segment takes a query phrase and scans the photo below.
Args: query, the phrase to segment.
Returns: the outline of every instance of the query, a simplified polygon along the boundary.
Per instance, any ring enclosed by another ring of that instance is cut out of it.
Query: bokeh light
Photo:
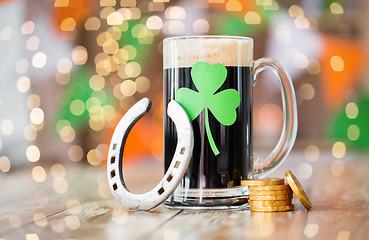
[[[52,166],[50,170],[51,176],[54,178],[61,178],[65,177],[65,172],[66,174],[64,166],[61,164],[55,164],[53,165]]]
[[[70,105],[70,110],[73,115],[79,116],[83,114],[85,110],[85,105],[83,101],[79,99],[75,99],[77,100],[73,100]]]
[[[68,150],[68,158],[73,161],[76,162],[80,161],[82,159],[83,155],[83,149],[81,147],[77,145],[75,145],[71,146]]]
[[[343,158],[345,156],[346,152],[346,145],[342,142],[335,142],[332,148],[332,155],[337,158]]]
[[[267,222],[261,222],[259,226],[259,230],[262,235],[267,237],[268,236],[272,235],[274,232],[276,228],[275,223],[270,221],[265,221]]]
[[[310,27],[310,23],[308,19],[302,16],[297,16],[294,22],[294,23],[296,27],[296,28],[301,29],[309,29]]]
[[[77,215],[81,213],[82,209],[82,207],[81,203],[77,200],[69,200],[68,202],[67,200],[66,206],[69,213],[73,215]]]
[[[256,24],[260,24],[261,22],[261,18],[259,14],[257,12],[253,11],[248,11],[245,15],[244,19],[247,25],[248,24],[254,25]]]
[[[346,105],[346,113],[347,117],[351,119],[355,119],[358,115],[359,111],[358,107],[355,103],[351,102]]]
[[[168,19],[183,19],[187,16],[186,15],[184,8],[179,6],[170,6],[172,7],[168,7],[165,11],[165,17]]]
[[[229,0],[226,5],[226,11],[241,11],[242,9],[242,3],[241,5],[240,1],[236,0]]]
[[[40,108],[33,108],[30,113],[30,119],[31,123],[36,124],[36,125],[41,124],[44,120],[44,113],[42,109]]]
[[[318,146],[314,145],[308,145],[305,150],[305,158],[309,161],[314,161],[318,160],[318,159],[320,155],[320,151]]]
[[[320,73],[321,71],[321,66],[318,60],[314,59],[310,59],[307,68],[307,70],[309,74],[316,75]]]
[[[311,84],[307,83],[306,83],[302,85],[301,86],[299,92],[302,99],[306,100],[310,100],[315,96],[315,92],[314,88]]]
[[[37,225],[39,227],[44,227],[46,226],[48,222],[45,214],[41,213],[35,213],[33,216],[33,220],[36,226]]]
[[[63,20],[60,26],[60,29],[63,31],[71,31],[75,30],[76,24],[76,22],[74,18],[67,18]]]
[[[131,80],[127,80],[125,81],[121,84],[120,89],[123,95],[128,96],[130,96],[134,95],[136,91],[136,87],[135,82],[134,82]]]
[[[61,128],[59,132],[60,139],[65,142],[68,143],[73,141],[75,137],[75,133],[76,135],[74,128],[73,128],[70,126],[65,126]]]
[[[37,50],[39,46],[40,42],[40,39],[36,36],[31,36],[26,42],[26,49],[32,51]]]
[[[163,23],[162,19],[158,16],[151,16],[147,19],[146,24],[147,29],[156,30],[160,30],[162,28],[163,24]]]
[[[177,230],[168,229],[163,231],[163,239],[166,240],[179,240],[180,238],[180,234],[178,230]]]
[[[29,66],[28,61],[27,59],[23,58],[22,58],[18,60],[16,64],[16,72],[20,74],[23,74],[27,72]]]
[[[41,182],[45,181],[46,177],[46,172],[43,167],[39,166],[37,166],[32,169],[32,176],[34,180],[34,181],[39,182]]]
[[[109,14],[107,18],[107,23],[110,25],[121,25],[123,23],[123,19],[124,19],[121,13],[119,12],[113,12]]]
[[[55,232],[58,233],[62,233],[65,229],[65,225],[63,221],[64,220],[58,219],[52,219],[50,222],[51,229]]]
[[[135,81],[135,85],[137,92],[141,93],[145,93],[145,92],[149,91],[150,87],[150,81],[147,77],[141,76],[142,77],[138,77]]]
[[[85,64],[88,58],[88,56],[87,49],[83,46],[78,46],[74,48],[72,52],[72,59],[74,64],[81,65]]]
[[[36,68],[43,68],[45,65],[47,61],[47,57],[45,53],[41,52],[39,52],[35,54],[32,59],[32,65]]]
[[[13,29],[10,27],[6,27],[2,29],[0,33],[0,40],[6,41],[10,40],[13,34]]]
[[[71,60],[67,58],[63,58],[58,61],[57,68],[58,72],[63,73],[69,73],[72,69],[73,65]]]
[[[288,10],[290,16],[293,17],[304,16],[304,12],[302,8],[300,6],[296,5],[292,5]]]
[[[90,150],[87,154],[87,160],[90,164],[94,166],[99,165],[102,161],[102,160],[99,155],[99,152],[96,151],[96,149],[94,149]]]
[[[344,70],[344,64],[345,66],[343,59],[339,56],[333,56],[331,59],[331,63],[330,61],[331,66],[334,71],[339,72]]]
[[[30,145],[32,146],[27,147],[26,153],[27,159],[31,162],[37,162],[40,158],[40,151],[38,147],[34,145]]]
[[[183,34],[185,31],[185,26],[183,22],[178,20],[169,20],[171,21],[166,21],[163,26],[163,31],[165,34],[174,35]]]
[[[347,130],[347,135],[349,140],[354,141],[358,140],[358,139],[360,136],[360,129],[357,125],[353,124],[354,125],[350,125]]]
[[[71,230],[75,230],[79,228],[80,226],[80,221],[78,217],[76,216],[66,216],[64,219],[64,220],[66,227],[70,229]]]
[[[310,223],[306,225],[304,229],[304,235],[309,238],[313,238],[314,237],[318,234],[319,230],[319,225],[317,224],[312,224]]]
[[[35,26],[34,22],[32,21],[27,21],[22,25],[21,29],[21,33],[24,34],[28,35],[33,33]]]
[[[55,0],[54,5],[54,7],[68,7],[69,3],[69,0]]]
[[[18,91],[24,93],[28,91],[30,87],[30,79],[28,77],[24,76],[18,79],[17,86]]]
[[[302,53],[299,53],[295,54],[293,58],[293,62],[296,68],[303,69],[307,68],[308,64],[308,58]]]
[[[206,33],[208,32],[210,28],[209,23],[206,19],[205,19],[200,18],[195,21],[194,20],[193,27],[194,32],[199,33]]]
[[[29,125],[25,126],[23,133],[24,137],[27,141],[34,141],[37,137],[37,130],[35,126],[33,125]]]
[[[11,135],[13,133],[14,127],[13,121],[9,119],[6,119],[1,122],[1,132],[5,135]]]
[[[350,238],[350,231],[339,231],[339,233],[337,235],[337,240],[349,240]]]
[[[63,178],[57,177],[59,178],[55,178],[53,182],[53,185],[55,192],[60,194],[65,193],[68,189],[69,186],[68,185],[67,181]]]
[[[85,29],[91,31],[95,31],[100,29],[101,23],[99,19],[100,18],[95,17],[91,17],[87,19],[85,23]]]
[[[344,12],[343,7],[339,4],[341,3],[335,2],[334,2],[330,5],[330,9],[333,15],[334,14],[343,14]]]
[[[11,166],[11,164],[9,158],[5,156],[1,156],[0,159],[0,170],[4,173],[8,172],[10,170]]]

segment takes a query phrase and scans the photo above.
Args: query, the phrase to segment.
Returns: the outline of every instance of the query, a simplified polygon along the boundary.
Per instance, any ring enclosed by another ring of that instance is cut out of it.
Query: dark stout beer
[[[238,186],[241,179],[247,179],[252,171],[252,87],[252,68],[240,66],[226,66],[227,72],[227,79],[217,92],[227,89],[233,89],[237,90],[240,96],[241,104],[236,108],[237,116],[236,122],[230,126],[225,126],[218,122],[209,109],[209,122],[214,141],[220,152],[216,157],[211,148],[206,134],[205,125],[205,111],[203,110],[197,118],[192,121],[194,133],[194,146],[192,158],[184,178],[180,186],[188,188],[199,188],[203,189],[212,188],[226,188],[230,186]],[[167,104],[173,99],[175,99],[175,93],[179,88],[184,87],[197,91],[191,77],[191,67],[180,68],[164,68],[164,153],[165,171],[167,170],[176,149],[177,137],[174,123],[170,120],[166,113]]]

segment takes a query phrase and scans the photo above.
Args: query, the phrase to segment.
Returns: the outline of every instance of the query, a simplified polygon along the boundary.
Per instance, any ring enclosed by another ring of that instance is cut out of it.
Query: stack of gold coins
[[[284,185],[284,179],[280,178],[265,178],[263,179],[242,180],[240,185],[248,186],[249,190],[249,203],[251,211],[266,212],[272,212],[287,211],[294,210],[294,206],[292,203],[293,196],[292,191],[289,185]]]
[[[292,204],[293,192],[306,209],[310,210],[313,207],[306,193],[301,185],[295,176],[291,171],[287,171],[285,174],[288,183],[285,186],[284,179],[280,178],[268,178],[260,179],[242,180],[241,183],[242,186],[248,186],[249,192],[249,203],[251,211],[266,212],[272,212],[287,211],[294,210],[294,204]]]

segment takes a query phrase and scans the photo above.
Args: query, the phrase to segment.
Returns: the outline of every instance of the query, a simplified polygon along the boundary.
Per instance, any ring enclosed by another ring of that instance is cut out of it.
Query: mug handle
[[[297,109],[295,93],[291,79],[289,75],[281,64],[276,60],[268,58],[260,58],[254,62],[254,67],[253,86],[255,86],[259,73],[267,69],[271,70],[279,77],[283,111],[283,127],[281,135],[276,145],[270,154],[262,158],[254,156],[253,167],[254,178],[261,178],[275,170],[285,159],[293,147],[297,133]]]

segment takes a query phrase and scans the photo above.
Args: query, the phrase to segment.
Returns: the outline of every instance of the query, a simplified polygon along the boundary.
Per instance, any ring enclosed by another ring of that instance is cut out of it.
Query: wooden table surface
[[[369,239],[369,158],[362,155],[347,154],[343,159],[337,160],[328,152],[321,152],[318,160],[311,162],[305,159],[304,152],[295,150],[281,166],[270,176],[283,178],[285,170],[290,169],[298,176],[304,177],[300,181],[305,188],[313,204],[312,211],[306,211],[294,196],[295,211],[275,213],[258,213],[247,210],[231,211],[191,211],[173,210],[160,206],[149,212],[130,211],[113,199],[107,186],[105,169],[102,165],[96,167],[85,164],[71,164],[44,166],[47,178],[43,181],[43,172],[38,168],[32,171],[35,164],[0,175],[0,239],[24,239],[28,240],[59,239],[162,239],[166,240],[187,239],[335,239],[343,240],[350,239]],[[129,187],[135,192],[142,192],[156,185],[162,174],[162,163],[154,160],[150,160],[128,167],[125,172],[125,178]]]

